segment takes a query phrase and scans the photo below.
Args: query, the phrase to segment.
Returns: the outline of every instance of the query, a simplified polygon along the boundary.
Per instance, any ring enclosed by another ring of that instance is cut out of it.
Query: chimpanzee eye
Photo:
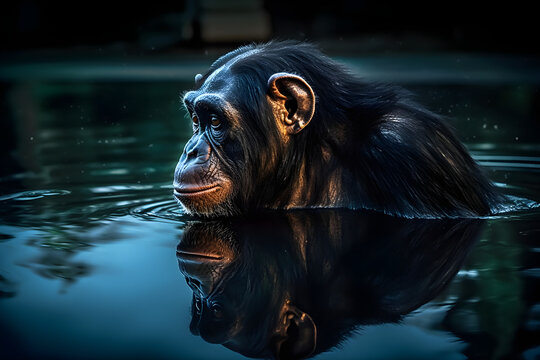
[[[213,127],[217,127],[221,124],[221,120],[215,115],[211,115],[210,117],[210,121],[211,121]]]
[[[215,115],[211,115],[210,118],[211,125],[210,130],[211,136],[212,134],[212,139],[218,143],[218,144],[224,141],[225,133],[221,119]]]
[[[195,114],[192,118],[193,123],[196,125],[200,124],[199,123],[199,120],[197,116]]]
[[[220,119],[217,116],[213,115],[211,117],[211,123],[213,127],[218,127],[221,123]]]

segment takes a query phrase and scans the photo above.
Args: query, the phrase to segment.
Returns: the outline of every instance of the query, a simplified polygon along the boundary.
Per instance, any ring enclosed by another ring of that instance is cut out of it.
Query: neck
[[[342,177],[345,170],[341,167],[336,165],[336,161],[333,154],[327,147],[323,147],[320,154],[316,154],[310,157],[304,156],[303,160],[300,167],[296,169],[296,174],[292,183],[294,187],[287,202],[286,208],[291,209],[295,208],[318,207],[339,207],[345,205],[341,190],[343,181]],[[320,164],[312,164],[317,161]]]

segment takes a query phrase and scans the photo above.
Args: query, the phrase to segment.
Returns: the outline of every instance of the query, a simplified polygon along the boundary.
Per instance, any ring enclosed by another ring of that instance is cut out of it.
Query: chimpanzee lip
[[[180,250],[177,249],[177,256],[187,259],[195,258],[195,259],[216,260],[221,260],[224,258],[220,255],[207,253],[203,253],[194,251],[190,251]]]
[[[210,184],[212,185],[202,186],[193,186],[187,185],[189,186],[178,187],[174,189],[174,195],[178,197],[179,196],[186,196],[199,195],[203,193],[210,192],[220,187],[220,185],[218,184]]]

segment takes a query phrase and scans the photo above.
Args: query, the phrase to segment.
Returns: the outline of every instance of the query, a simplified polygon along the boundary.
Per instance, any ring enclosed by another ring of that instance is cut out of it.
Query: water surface
[[[194,290],[185,282],[195,275],[179,263],[176,248],[195,227],[173,201],[171,184],[174,167],[191,130],[180,107],[179,94],[190,87],[192,81],[109,81],[105,79],[25,78],[21,75],[2,82],[1,114],[0,243],[0,355],[4,358],[48,358],[55,359],[118,358],[191,359],[242,358],[241,354],[192,334]],[[236,244],[226,264],[251,264],[250,250],[263,255],[266,262],[294,267],[302,260],[263,245],[270,234],[285,249],[293,238],[306,237],[314,250],[333,242],[332,259],[317,257],[304,269],[328,266],[333,276],[298,295],[296,301],[308,307],[328,306],[328,315],[338,310],[328,304],[345,298],[343,292],[354,294],[345,314],[332,316],[358,327],[356,331],[345,331],[326,318],[326,335],[343,331],[340,346],[316,356],[321,359],[436,359],[536,359],[540,353],[540,210],[521,200],[519,208],[469,225],[398,224],[365,220],[374,215],[310,214],[266,218],[267,226],[253,229],[248,223],[218,224],[229,236],[227,244]],[[419,94],[419,99],[434,110],[447,115],[458,134],[503,193],[525,199],[540,201],[539,84],[534,80],[502,73],[500,82],[491,74],[490,81],[410,81],[407,86]],[[230,315],[244,315],[246,327],[263,332],[264,318],[276,310],[252,294],[244,299],[247,304],[228,301]],[[235,295],[245,291],[246,282],[258,280],[256,271],[230,272],[222,291]],[[300,289],[292,285],[311,277],[281,275],[283,288]],[[353,275],[355,280],[335,289],[333,279]],[[212,232],[206,223],[199,232],[199,239]],[[223,330],[220,341],[231,341],[230,334]],[[395,233],[380,235],[385,225]],[[318,229],[328,219],[327,233]],[[320,306],[319,298],[331,299]],[[429,269],[440,276],[429,277]],[[462,231],[449,232],[455,225]],[[337,270],[342,261],[344,273]]]

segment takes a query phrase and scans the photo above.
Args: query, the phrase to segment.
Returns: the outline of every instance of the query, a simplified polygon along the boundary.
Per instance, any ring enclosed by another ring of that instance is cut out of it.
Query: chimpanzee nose
[[[190,148],[186,149],[186,153],[188,160],[196,159],[198,163],[204,163],[210,158],[211,148],[205,138],[201,135],[196,143]]]

